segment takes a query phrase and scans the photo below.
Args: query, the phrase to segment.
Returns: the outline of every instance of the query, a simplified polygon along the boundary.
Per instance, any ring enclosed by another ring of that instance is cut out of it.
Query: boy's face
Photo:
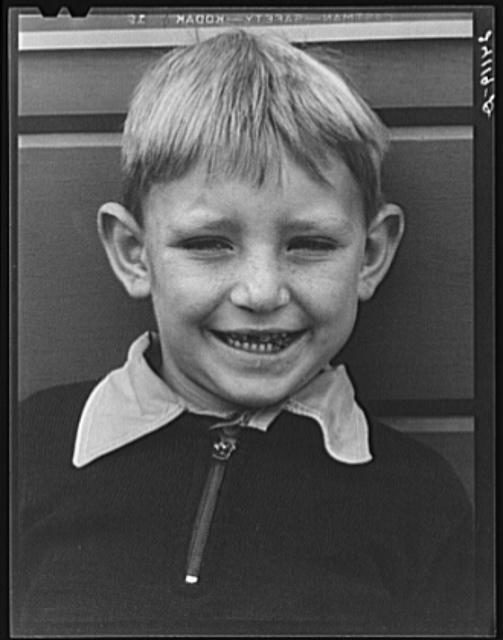
[[[172,383],[183,380],[184,388],[202,389],[239,406],[258,407],[276,403],[295,392],[320,371],[348,340],[354,326],[361,287],[361,274],[365,259],[367,235],[359,190],[347,167],[338,160],[334,165],[334,188],[322,187],[295,164],[286,162],[281,187],[271,181],[259,189],[240,181],[206,182],[205,175],[197,171],[172,184],[153,186],[144,206],[144,258],[148,268],[152,299],[159,330],[165,377]]]

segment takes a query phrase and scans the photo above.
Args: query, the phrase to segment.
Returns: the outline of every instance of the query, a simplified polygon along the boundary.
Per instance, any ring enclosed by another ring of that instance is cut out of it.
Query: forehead
[[[326,182],[312,178],[304,168],[289,160],[272,169],[260,186],[240,177],[210,176],[204,166],[198,166],[181,179],[165,183],[160,182],[151,187],[144,204],[145,223],[165,224],[206,223],[223,218],[255,224],[273,222],[289,222],[297,220],[314,220],[330,217],[333,221],[349,219],[357,223],[364,221],[364,211],[362,194],[351,172],[342,160],[334,159],[326,170]]]

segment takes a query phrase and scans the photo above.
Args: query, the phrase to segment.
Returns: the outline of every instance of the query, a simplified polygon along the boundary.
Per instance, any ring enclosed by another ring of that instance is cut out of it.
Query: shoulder
[[[411,472],[412,468],[416,473],[429,474],[433,471],[449,475],[452,473],[448,464],[443,457],[431,448],[421,443],[408,434],[400,431],[374,418],[369,418],[369,435],[371,447],[378,464],[387,465],[391,463],[396,472]]]
[[[22,401],[19,405],[15,427],[17,450],[17,455],[20,465],[25,467],[19,471],[27,472],[31,469],[40,469],[44,466],[50,469],[56,460],[63,459],[70,461],[78,422],[85,403],[97,381],[85,381],[71,384],[57,386],[36,392]]]
[[[446,459],[431,448],[419,442],[410,435],[399,431],[375,419],[369,419],[371,451],[373,455],[376,475],[402,500],[411,501],[418,505],[422,505],[426,512],[436,509],[444,511],[447,520],[457,520],[459,516],[466,517],[470,514],[471,508],[467,494],[460,480]]]

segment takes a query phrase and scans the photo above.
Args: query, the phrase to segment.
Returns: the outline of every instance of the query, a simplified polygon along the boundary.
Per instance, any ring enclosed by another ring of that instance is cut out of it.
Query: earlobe
[[[130,296],[137,298],[143,298],[150,295],[150,285],[151,281],[149,268],[145,256],[144,233],[130,212],[123,206],[114,202],[110,202],[101,206],[98,212],[98,233],[113,271]]]
[[[364,261],[359,277],[358,290],[359,300],[364,301],[370,299],[386,275],[392,263],[404,232],[404,215],[402,210],[398,205],[390,203],[383,205],[368,227]]]

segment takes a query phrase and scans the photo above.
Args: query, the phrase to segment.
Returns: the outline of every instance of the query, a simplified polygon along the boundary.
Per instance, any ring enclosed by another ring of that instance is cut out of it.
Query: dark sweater
[[[228,463],[203,560],[200,584],[184,585],[186,557],[193,523],[210,462],[210,427],[216,419],[185,413],[170,425],[76,470],[71,462],[78,418],[94,383],[83,383],[55,388],[35,395],[22,404],[17,445],[14,587],[14,633],[24,635],[51,634],[266,634],[372,634],[469,633],[473,582],[471,556],[473,546],[470,504],[459,482],[443,458],[405,435],[375,421],[370,422],[372,462],[353,466],[335,461],[325,452],[320,429],[313,420],[282,412],[266,433],[251,428],[242,430],[237,450]]]

